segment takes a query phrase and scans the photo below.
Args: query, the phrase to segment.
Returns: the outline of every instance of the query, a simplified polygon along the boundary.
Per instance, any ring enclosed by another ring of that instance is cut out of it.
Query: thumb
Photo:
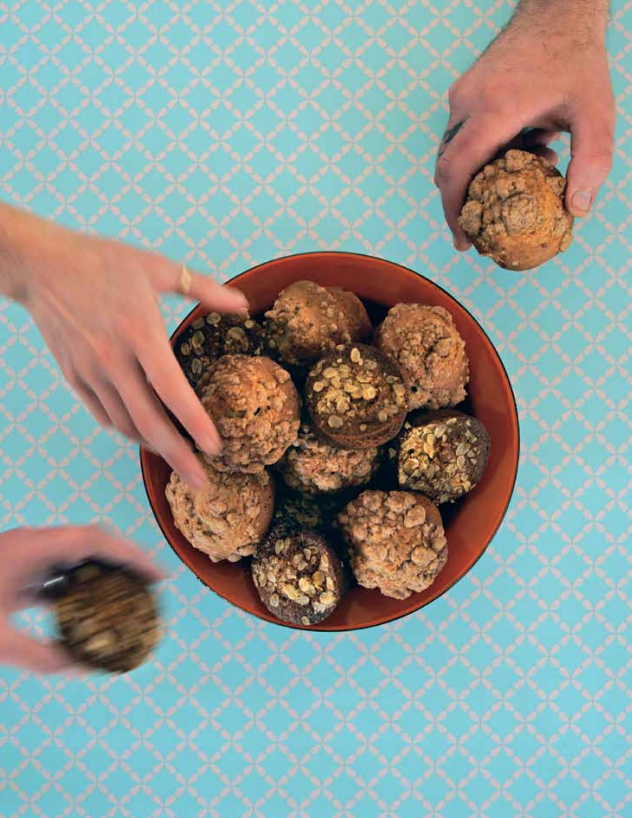
[[[10,630],[0,636],[0,663],[39,673],[57,673],[67,670],[75,664],[71,656],[64,651],[62,647],[52,642],[41,642],[20,631]]]
[[[612,164],[614,135],[607,110],[605,113],[583,112],[580,119],[571,127],[571,160],[567,173],[566,206],[572,215],[579,217],[587,215],[593,205],[601,185],[610,172]]]

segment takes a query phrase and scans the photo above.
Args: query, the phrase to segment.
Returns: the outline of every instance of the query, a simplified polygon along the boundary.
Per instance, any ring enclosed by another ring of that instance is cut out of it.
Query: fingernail
[[[233,295],[235,304],[238,311],[243,311],[248,312],[249,308],[249,303],[247,298],[241,291],[237,290],[231,290],[231,295]]]
[[[571,201],[573,208],[581,212],[587,212],[590,210],[592,198],[592,191],[580,190],[573,194]]]
[[[188,482],[191,489],[195,491],[202,491],[208,486],[208,481],[205,473],[197,473],[191,476]]]
[[[221,442],[219,436],[208,435],[197,441],[200,449],[202,451],[206,454],[212,456],[219,454],[221,450]]]

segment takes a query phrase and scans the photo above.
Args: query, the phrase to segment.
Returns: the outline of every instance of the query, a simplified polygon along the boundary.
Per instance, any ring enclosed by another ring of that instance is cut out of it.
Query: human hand
[[[465,250],[472,244],[457,222],[471,178],[507,144],[538,153],[555,162],[558,156],[546,146],[563,130],[571,133],[571,157],[567,177],[566,206],[574,216],[586,215],[594,202],[600,186],[610,171],[613,151],[615,109],[604,39],[607,16],[607,1],[553,0],[545,7],[537,0],[523,0],[525,11],[517,14],[513,21],[467,73],[455,82],[449,92],[450,115],[446,131],[440,146],[435,173],[435,182],[440,190],[446,218],[458,250]],[[520,139],[521,132],[527,128],[534,129]]]
[[[91,557],[128,566],[151,582],[161,581],[165,577],[141,550],[129,542],[93,526],[81,527],[68,527],[54,528],[18,528],[0,534],[0,559],[2,567],[0,571],[0,665],[10,665],[41,673],[55,673],[70,669],[74,663],[72,657],[57,643],[39,641],[9,624],[9,615],[36,602],[31,589],[43,581],[48,571],[55,566],[74,564]]]
[[[170,346],[157,299],[161,293],[183,291],[182,268],[164,257],[116,242],[81,235],[23,213],[12,211],[6,216],[15,220],[9,239],[18,271],[13,272],[14,296],[27,307],[64,375],[99,423],[114,428],[161,454],[192,488],[201,489],[206,483],[206,475],[187,441],[179,434],[162,407],[158,397],[186,429],[202,451],[212,455],[220,451],[220,437],[181,370]],[[221,287],[209,277],[185,273],[186,294],[216,311],[246,312],[247,300],[238,290]]]

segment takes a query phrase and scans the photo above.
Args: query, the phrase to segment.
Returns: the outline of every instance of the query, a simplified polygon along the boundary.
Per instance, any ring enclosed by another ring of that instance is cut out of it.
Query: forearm
[[[56,229],[52,223],[14,207],[0,203],[0,295],[23,304],[27,297],[27,286],[31,277],[31,272],[48,251],[51,233]]]

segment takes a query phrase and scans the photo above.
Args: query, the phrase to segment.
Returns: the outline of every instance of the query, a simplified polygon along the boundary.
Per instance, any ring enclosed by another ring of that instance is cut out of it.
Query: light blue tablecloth
[[[0,817],[41,816],[216,818],[509,818],[626,818],[632,814],[630,603],[632,321],[630,160],[632,11],[630,2],[615,1],[609,39],[619,118],[615,168],[592,218],[577,226],[575,244],[564,256],[531,275],[505,273],[475,255],[454,253],[431,180],[437,139],[446,121],[446,88],[507,20],[511,3],[486,1],[417,2],[167,2],[0,0],[0,198],[74,226],[144,244],[224,279],[271,257],[321,248],[360,251],[402,262],[437,281],[469,307],[495,341],[515,385],[522,430],[521,469],[511,509],[490,550],[458,586],[423,612],[385,628],[338,636],[288,632],[246,616],[204,590],[172,554],[155,526],[141,483],[136,448],[99,430],[66,387],[25,312],[0,303],[0,522],[2,526],[107,520],[141,543],[175,572],[164,593],[169,633],[153,661],[129,677],[46,681],[0,669]],[[169,327],[185,313],[175,301],[166,307]],[[44,619],[32,613],[26,620],[40,630]]]

